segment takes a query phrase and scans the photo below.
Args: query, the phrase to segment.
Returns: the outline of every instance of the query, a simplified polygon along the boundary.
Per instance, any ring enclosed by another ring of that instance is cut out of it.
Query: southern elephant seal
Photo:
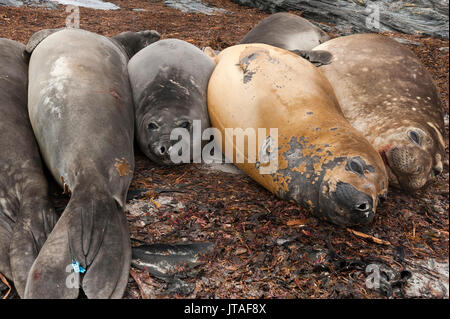
[[[31,126],[28,115],[27,103],[28,66],[23,55],[26,46],[11,40],[0,38],[0,272],[13,281],[19,295],[23,297],[28,273],[39,251],[53,227],[57,219],[48,197],[48,185],[44,173],[38,147]]]
[[[310,62],[315,63],[316,55],[319,55],[320,60],[323,60],[323,55],[327,55],[326,51],[321,53],[316,51],[310,52],[313,48],[331,39],[326,33],[306,19],[290,13],[280,12],[271,15],[260,22],[247,33],[241,41],[240,44],[260,43],[270,45],[291,51],[309,60]]]
[[[230,47],[221,52],[216,59],[217,65],[210,79],[208,90],[208,106],[212,126],[219,129],[223,137],[222,149],[233,150],[236,156],[235,162],[237,166],[270,191],[284,199],[291,200],[313,209],[316,215],[340,225],[367,224],[373,219],[380,195],[384,196],[387,189],[387,176],[381,157],[365,138],[345,120],[331,86],[324,76],[309,62],[288,51],[263,44],[249,44]],[[235,143],[232,136],[247,129],[254,132],[259,129],[266,129],[261,133],[257,132],[257,151],[252,151],[252,143],[246,148]],[[269,173],[261,173],[261,169],[275,161],[279,161],[277,169]],[[277,129],[278,133],[269,133],[270,128]],[[244,159],[238,163],[237,156]],[[250,157],[257,160],[253,164]]]
[[[360,34],[336,38],[318,46],[315,50],[328,50],[333,56],[330,64],[319,68],[328,79],[333,87],[345,116],[354,127],[359,130],[380,153],[384,160],[391,185],[409,191],[419,190],[430,180],[442,172],[445,153],[443,114],[438,90],[430,74],[413,53],[404,46],[384,36],[372,34]]]
[[[53,176],[71,197],[69,203],[39,254],[29,274],[25,296],[31,298],[77,298],[80,287],[71,275],[86,271],[82,278],[82,288],[88,298],[121,298],[127,283],[131,256],[129,232],[124,210],[127,191],[132,178],[134,166],[133,141],[134,125],[132,96],[127,69],[128,57],[122,43],[81,29],[64,29],[53,33],[44,38],[37,34],[26,48],[31,52],[29,71],[29,93],[28,106],[30,118],[42,155]]]
[[[189,149],[190,155],[186,161],[200,162],[200,158],[196,157],[201,151],[202,144],[201,139],[192,138],[195,134],[202,135],[201,130],[210,127],[206,95],[208,82],[215,65],[214,61],[199,49],[190,43],[176,39],[165,39],[157,42],[140,51],[130,60],[128,67],[135,105],[136,131],[137,141],[142,151],[152,160],[163,165],[174,164],[172,153],[180,151],[173,146],[179,142],[170,138],[172,131],[177,128],[186,129],[190,134],[191,139],[180,141],[184,143],[190,143],[184,149]],[[194,125],[196,120],[201,124],[201,128]]]

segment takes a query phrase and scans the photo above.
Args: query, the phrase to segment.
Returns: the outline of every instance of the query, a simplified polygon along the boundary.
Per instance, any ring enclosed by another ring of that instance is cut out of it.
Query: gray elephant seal
[[[332,84],[346,118],[357,128],[382,155],[389,175],[390,184],[408,191],[414,191],[420,189],[429,181],[442,172],[445,152],[443,115],[438,91],[431,76],[413,53],[402,45],[386,37],[372,34],[360,34],[333,39],[313,49],[330,51],[333,57],[331,63],[319,68]]]
[[[329,40],[330,38],[326,33],[306,19],[293,14],[281,12],[273,14],[263,20],[250,30],[241,41],[240,44],[253,43],[261,43],[270,45],[289,50],[310,50],[324,42]]]
[[[325,51],[312,51],[313,48],[330,39],[330,37],[322,30],[307,20],[299,16],[293,14],[281,12],[273,14],[263,20],[247,33],[247,35],[241,40],[240,44],[260,43],[269,45],[291,51],[306,59],[317,66],[329,63],[331,59],[329,52]]]
[[[28,67],[24,60],[23,53],[25,46],[17,42],[6,39],[0,38],[0,163],[0,272],[13,281],[19,295],[23,297],[28,273],[39,251],[56,222],[56,217],[48,198],[48,184],[43,172],[42,164],[37,144],[28,118],[27,101]]]
[[[201,123],[201,129],[209,128],[210,124],[208,113],[206,95],[208,82],[215,65],[214,61],[195,46],[184,41],[175,39],[167,39],[156,42],[137,53],[129,62],[128,68],[135,106],[136,128],[136,137],[141,150],[152,160],[163,165],[175,164],[171,158],[171,153],[176,151],[174,147],[177,141],[171,140],[170,136],[173,129],[178,128],[186,129],[190,134],[191,138],[190,145],[185,145],[190,151],[190,159],[196,162],[200,160],[194,156],[201,147],[200,143],[197,139],[193,139],[194,121],[198,119]]]
[[[33,298],[76,298],[79,293],[78,283],[70,280],[72,262],[87,270],[82,279],[82,288],[88,298],[121,298],[128,280],[131,252],[129,233],[124,211],[127,191],[132,178],[134,166],[133,141],[134,125],[132,97],[127,70],[127,50],[108,38],[81,29],[66,29],[52,33],[43,39],[37,34],[27,48],[32,49],[29,68],[29,95],[28,106],[30,118],[42,155],[53,176],[72,198],[38,256],[30,271],[24,297]]]

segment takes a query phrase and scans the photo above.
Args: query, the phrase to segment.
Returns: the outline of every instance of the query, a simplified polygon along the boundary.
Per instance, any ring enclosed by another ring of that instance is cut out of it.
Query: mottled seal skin
[[[354,127],[359,130],[380,153],[384,160],[389,176],[390,185],[397,187],[409,192],[419,190],[429,181],[442,172],[445,153],[443,114],[438,90],[431,76],[413,53],[401,44],[384,36],[371,34],[360,34],[333,39],[314,49],[330,51],[333,57],[331,63],[319,68],[332,85],[345,116]]]
[[[281,12],[273,14],[263,20],[250,30],[241,41],[240,44],[259,43],[267,44],[288,50],[311,50],[322,43],[329,40],[330,38],[326,33],[306,19],[293,14]]]
[[[28,106],[31,123],[43,157],[53,176],[71,197],[69,203],[34,263],[29,275],[25,293],[27,298],[77,298],[79,291],[79,286],[67,284],[71,269],[70,265],[74,260],[87,270],[81,281],[84,292],[89,298],[119,298],[123,295],[128,279],[131,256],[131,249],[128,227],[124,212],[127,191],[132,178],[134,166],[133,141],[134,124],[132,96],[127,69],[128,58],[126,52],[117,41],[80,29],[65,29],[53,33],[44,39],[33,39],[34,46],[29,65],[29,93]]]
[[[42,162],[39,153],[38,147],[28,118],[27,103],[28,66],[25,62],[23,54],[25,47],[20,43],[6,39],[0,38],[0,163],[0,272],[13,281],[19,295],[23,297],[28,273],[34,261],[57,219],[48,197],[48,184],[43,172]]]
[[[170,141],[170,134],[174,128],[184,128],[188,130],[193,138],[193,120],[201,120],[201,130],[210,127],[207,107],[206,92],[209,79],[215,65],[214,61],[199,49],[185,41],[174,39],[167,39],[156,42],[137,53],[129,62],[128,67],[135,105],[136,133],[137,141],[142,151],[152,160],[162,165],[169,165],[174,164],[170,156],[173,145],[179,141]],[[191,160],[198,162],[199,158],[194,158],[194,150],[201,150],[202,145],[198,145],[198,139],[190,140]]]
[[[211,123],[221,131],[224,141],[221,149],[234,149],[234,154],[244,154],[245,162],[236,165],[271,192],[286,200],[292,200],[306,207],[310,207],[317,216],[339,225],[369,224],[374,217],[379,197],[385,196],[387,189],[387,176],[381,157],[365,138],[345,120],[330,84],[317,68],[304,59],[288,51],[263,44],[250,44],[230,47],[221,52],[216,59],[217,65],[210,79],[208,90],[208,104]],[[248,149],[239,149],[225,128],[257,129],[262,127],[267,130],[265,135],[256,139],[267,139],[270,128],[278,128],[278,154],[273,154],[273,150],[264,149],[269,156],[278,155],[278,170],[269,174],[261,174],[263,146],[256,153],[256,163],[248,163]]]

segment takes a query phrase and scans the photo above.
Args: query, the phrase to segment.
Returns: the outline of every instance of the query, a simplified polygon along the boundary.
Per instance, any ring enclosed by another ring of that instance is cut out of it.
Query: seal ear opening
[[[291,50],[289,51],[307,60],[313,64],[318,67],[322,65],[326,65],[331,63],[332,58],[332,54],[328,51],[322,50]]]
[[[63,29],[65,28],[58,28],[56,29],[44,29],[37,32],[32,35],[29,40],[26,46],[26,48],[24,53],[24,57],[29,58],[34,50],[39,44],[41,42],[50,35],[54,33]]]

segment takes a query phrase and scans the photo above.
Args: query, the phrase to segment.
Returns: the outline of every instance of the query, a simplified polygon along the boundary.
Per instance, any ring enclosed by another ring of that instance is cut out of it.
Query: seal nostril
[[[359,205],[358,204],[357,209],[362,211],[366,211],[368,207],[368,204],[364,203]]]
[[[163,146],[161,146],[160,151],[161,154],[165,154],[166,148]]]
[[[355,206],[355,210],[362,212],[366,212],[370,210],[371,208],[370,204],[367,202],[362,202],[364,203],[360,203]]]

